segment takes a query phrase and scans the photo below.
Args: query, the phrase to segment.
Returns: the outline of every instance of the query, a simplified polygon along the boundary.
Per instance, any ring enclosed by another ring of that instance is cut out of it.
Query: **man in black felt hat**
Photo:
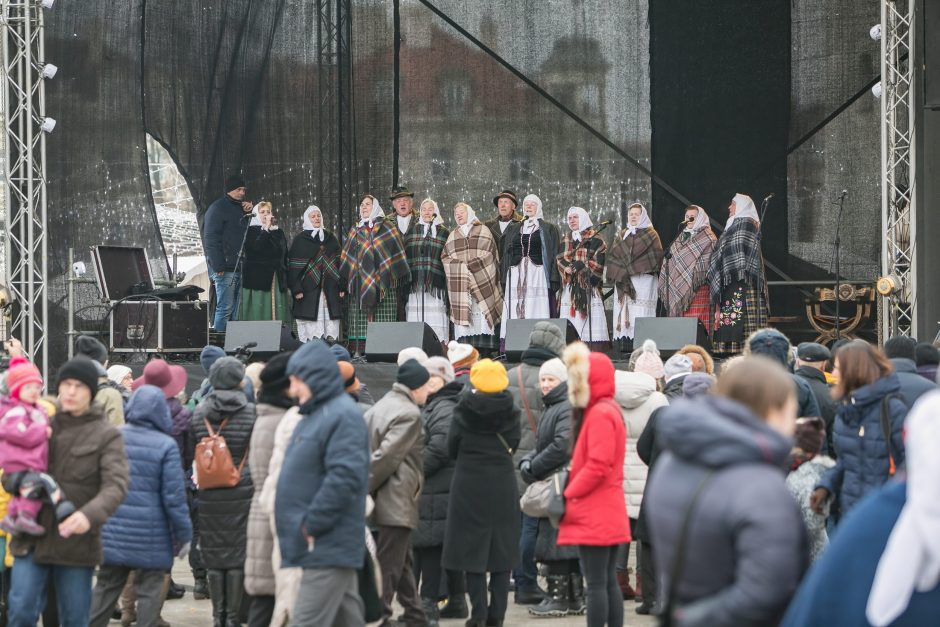
[[[404,239],[413,224],[413,205],[414,193],[409,190],[407,186],[400,185],[393,188],[390,194],[390,200],[395,213],[394,218],[389,220]]]
[[[497,251],[501,251],[503,236],[508,226],[513,222],[518,222],[523,220],[523,216],[516,210],[518,205],[518,199],[514,192],[505,189],[493,198],[493,203],[496,207],[498,212],[498,216],[484,223],[490,230],[497,245]]]

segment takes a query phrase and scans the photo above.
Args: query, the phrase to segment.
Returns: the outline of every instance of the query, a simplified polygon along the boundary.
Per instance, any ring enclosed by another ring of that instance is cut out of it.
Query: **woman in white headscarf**
[[[303,214],[303,229],[292,241],[288,255],[288,281],[293,298],[293,315],[297,321],[298,339],[303,342],[316,338],[339,339],[341,310],[339,263],[341,248],[335,235],[325,228],[323,215],[319,207],[311,205]]]
[[[626,227],[613,238],[607,258],[606,269],[607,279],[614,284],[613,338],[620,343],[622,352],[632,351],[637,318],[656,317],[658,276],[663,256],[663,250],[659,235],[653,227],[646,208],[641,203],[634,203],[628,209]]]
[[[711,310],[708,283],[708,271],[710,258],[717,239],[711,228],[709,219],[704,209],[696,205],[691,205],[686,208],[682,231],[669,248],[670,253],[664,261],[659,278],[659,298],[668,317],[695,317],[702,321],[707,330],[711,328]]]
[[[523,221],[511,223],[504,233],[501,255],[501,279],[504,288],[503,325],[500,331],[500,337],[505,340],[506,324],[510,319],[533,319],[554,317],[555,307],[554,297],[560,286],[560,276],[555,262],[559,249],[559,233],[557,227],[544,220],[541,200],[533,193],[523,199]]]
[[[578,333],[581,340],[587,343],[607,344],[610,339],[601,291],[607,246],[595,231],[589,214],[582,207],[571,207],[566,215],[570,232],[564,236],[561,253],[556,257],[562,284],[560,300],[560,317],[571,321]]]
[[[408,231],[405,237],[405,250],[411,273],[410,291],[406,308],[406,321],[427,322],[441,343],[446,344],[449,339],[449,323],[447,311],[447,283],[441,256],[450,231],[444,227],[437,203],[428,197],[420,204],[418,215],[418,223]]]
[[[242,290],[237,318],[241,321],[276,320],[289,322],[291,318],[290,300],[287,281],[287,236],[275,223],[271,202],[261,201],[253,209],[255,215],[249,224],[244,242],[244,259],[242,268]]]

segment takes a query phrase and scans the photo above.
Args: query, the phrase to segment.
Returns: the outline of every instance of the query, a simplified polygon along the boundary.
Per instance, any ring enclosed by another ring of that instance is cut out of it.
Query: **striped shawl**
[[[611,245],[606,264],[607,279],[616,285],[621,302],[625,297],[636,299],[635,289],[630,277],[635,275],[659,273],[663,258],[663,247],[657,232],[652,226],[642,230],[638,229],[635,235],[628,235],[624,238],[625,230],[620,231],[614,239]]]
[[[448,238],[443,250],[442,260],[447,279],[451,321],[458,325],[469,326],[471,322],[470,311],[470,297],[479,304],[488,324],[494,329],[499,322],[503,305],[503,297],[500,287],[498,271],[496,243],[489,229],[477,221],[469,231],[469,235],[465,237],[459,228],[455,228]]]
[[[378,221],[371,228],[367,225],[351,228],[343,248],[340,263],[340,274],[351,295],[358,292],[358,299],[362,309],[370,313],[387,290],[397,289],[400,285],[407,284],[410,274],[401,237],[386,221]]]
[[[446,298],[447,284],[447,279],[441,259],[442,253],[450,232],[442,226],[438,225],[436,229],[437,233],[436,238],[429,233],[428,237],[423,237],[423,229],[420,224],[410,229],[405,238],[405,250],[411,274],[411,290],[422,289],[426,292],[442,298]]]
[[[759,289],[767,297],[763,260],[760,248],[760,235],[757,223],[750,219],[735,220],[719,239],[711,256],[708,274],[711,302],[717,305],[725,288],[739,281],[750,287]]]
[[[607,248],[606,244],[601,237],[597,237],[593,229],[588,229],[582,233],[582,239],[579,243],[573,241],[570,233],[565,235],[563,241],[563,251],[556,259],[563,287],[571,285],[571,297],[572,307],[580,314],[588,317],[588,294],[602,284]],[[567,273],[568,268],[572,268],[572,274]]]
[[[682,241],[682,233],[670,246],[671,259],[664,259],[662,271],[659,278],[659,301],[668,305],[667,316],[674,317],[683,315],[691,305],[696,292],[707,283],[709,264],[717,238],[709,226],[705,226],[691,235],[686,241]]]

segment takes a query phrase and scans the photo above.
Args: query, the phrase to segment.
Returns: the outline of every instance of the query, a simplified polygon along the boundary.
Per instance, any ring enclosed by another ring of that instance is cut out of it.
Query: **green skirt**
[[[259,321],[276,320],[291,323],[291,305],[289,292],[272,289],[268,290],[260,290],[242,289],[237,316],[237,321]]]
[[[358,302],[353,298],[347,298],[346,327],[347,340],[365,340],[369,319],[366,311],[360,308]],[[387,290],[375,307],[371,320],[375,322],[392,322],[397,321],[398,299],[398,293],[394,290]]]

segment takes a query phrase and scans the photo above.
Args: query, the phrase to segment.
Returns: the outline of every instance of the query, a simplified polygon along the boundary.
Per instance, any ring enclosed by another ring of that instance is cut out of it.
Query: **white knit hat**
[[[448,359],[453,364],[457,364],[466,360],[471,357],[475,348],[469,344],[457,342],[452,340],[448,344]]]
[[[445,384],[451,383],[455,377],[454,367],[449,360],[443,357],[434,356],[436,357],[429,357],[427,361],[424,365],[431,376],[436,376],[443,380]]]
[[[539,377],[546,376],[553,376],[561,382],[566,382],[568,379],[568,373],[567,368],[562,360],[558,358],[553,358],[543,363],[539,371]]]
[[[397,358],[397,364],[399,367],[409,360],[414,359],[422,365],[428,360],[428,356],[424,350],[418,347],[407,347],[400,351]]]

